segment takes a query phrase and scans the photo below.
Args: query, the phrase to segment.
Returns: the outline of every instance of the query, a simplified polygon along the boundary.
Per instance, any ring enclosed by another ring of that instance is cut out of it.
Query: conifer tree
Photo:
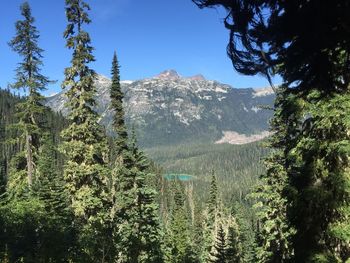
[[[264,74],[271,83],[271,74],[280,74],[283,79],[283,84],[297,99],[300,104],[296,123],[288,129],[287,134],[292,140],[292,144],[283,148],[283,154],[287,161],[285,165],[288,181],[286,189],[286,198],[289,204],[287,208],[287,219],[296,232],[292,242],[295,254],[294,258],[295,262],[331,262],[346,261],[350,257],[349,248],[350,237],[334,230],[334,225],[344,227],[349,217],[350,205],[348,148],[349,128],[347,119],[350,109],[346,100],[349,95],[350,75],[349,66],[350,60],[349,35],[350,31],[348,15],[350,7],[347,1],[320,2],[316,0],[290,1],[262,1],[244,0],[234,1],[192,0],[201,7],[210,7],[221,5],[228,11],[224,26],[231,32],[227,50],[236,70],[247,75]],[[317,36],[326,36],[318,40]],[[285,110],[291,105],[287,103]],[[317,9],[317,16],[313,15]],[[349,232],[347,227],[345,233]]]
[[[210,251],[215,240],[216,232],[215,234],[218,215],[218,192],[216,176],[215,175],[213,171],[212,174],[209,193],[209,199],[207,203],[207,214],[205,215],[206,219],[203,223],[204,224],[203,229],[203,242],[201,256],[201,260],[205,262],[209,260],[210,252]]]
[[[118,262],[163,262],[163,258],[161,248],[161,235],[158,212],[159,209],[155,199],[156,192],[149,184],[150,177],[155,176],[146,170],[143,171],[138,168],[144,166],[136,161],[133,168],[129,169],[125,167],[121,167],[118,181],[120,186],[117,194],[116,205],[118,206],[116,214],[116,221],[118,225],[117,230],[116,239],[118,254]],[[145,156],[142,152],[137,149],[135,150],[138,156]],[[132,160],[137,160],[135,155]],[[142,158],[138,160],[144,160]]]
[[[226,244],[227,242],[226,255],[226,259],[227,263],[239,263],[243,262],[242,257],[242,249],[240,241],[240,235],[237,223],[234,220],[228,227],[227,239]]]
[[[182,191],[178,185],[174,194],[173,209],[167,235],[168,235],[168,243],[167,245],[170,249],[169,253],[168,251],[166,262],[172,262],[176,263],[185,262],[195,262],[193,250],[190,238],[191,234],[189,230],[189,221],[187,213],[185,207],[185,197]]]
[[[36,193],[43,202],[48,215],[60,218],[62,221],[66,218],[69,212],[69,205],[68,196],[65,189],[65,185],[62,174],[57,164],[57,149],[54,143],[54,139],[52,134],[46,133],[43,136],[43,145],[40,147],[39,152],[38,164],[37,168],[38,172],[38,179],[36,185]]]
[[[123,101],[124,95],[121,89],[120,80],[120,76],[119,65],[116,53],[115,51],[113,58],[112,65],[112,84],[110,89],[111,105],[112,109],[115,111],[114,116],[113,122],[114,130],[117,134],[116,143],[116,155],[124,155],[128,153],[128,137],[127,130],[125,122],[125,115],[123,105]]]
[[[0,196],[5,192],[6,188],[6,181],[7,171],[6,173],[7,163],[5,149],[5,145],[4,147],[6,137],[4,117],[0,117]],[[2,112],[2,108],[0,108],[0,116],[4,116],[4,113]],[[1,200],[1,196],[0,198]]]
[[[254,207],[256,208],[259,226],[258,241],[258,246],[256,250],[256,257],[258,262],[289,262],[293,255],[293,251],[291,242],[294,231],[290,226],[287,217],[287,200],[285,196],[285,190],[287,186],[287,172],[286,168],[287,158],[284,153],[287,148],[291,147],[294,143],[292,138],[296,138],[297,130],[292,128],[298,126],[298,101],[292,94],[288,95],[288,90],[281,87],[278,91],[275,103],[274,117],[271,121],[271,130],[274,134],[270,137],[268,145],[275,150],[265,160],[266,173],[260,177],[261,181],[255,192],[250,195],[257,201]],[[288,108],[285,104],[289,104]]]
[[[65,69],[65,79],[62,86],[67,89],[66,95],[68,99],[67,106],[70,111],[67,117],[71,124],[61,133],[63,138],[62,151],[66,156],[67,160],[64,170],[64,176],[76,223],[79,227],[79,235],[81,246],[85,247],[83,254],[78,257],[82,260],[96,262],[102,259],[106,260],[107,253],[110,249],[110,239],[106,233],[108,224],[104,224],[108,217],[109,206],[107,196],[107,144],[105,135],[98,122],[98,115],[92,108],[95,104],[94,96],[96,92],[94,86],[95,72],[87,65],[94,60],[89,34],[82,27],[90,22],[87,11],[89,7],[83,0],[66,0],[66,13],[68,24],[64,33],[67,48],[73,50],[71,66]]]
[[[289,168],[290,187],[288,189],[288,197],[292,204],[287,211],[291,223],[297,230],[293,240],[295,251],[295,260],[299,262],[344,262],[350,258],[350,226],[349,222],[350,212],[350,186],[349,171],[350,139],[349,135],[350,125],[349,113],[350,109],[350,96],[348,91],[323,98],[321,92],[313,89],[304,103],[304,110],[310,117],[303,121],[302,131],[294,148],[290,151],[288,156],[290,161]]]
[[[16,82],[10,86],[15,89],[22,89],[26,91],[27,97],[24,102],[17,105],[17,111],[19,122],[16,126],[21,132],[25,142],[25,150],[27,178],[28,184],[30,187],[34,181],[37,158],[37,152],[40,144],[41,130],[41,126],[40,119],[44,112],[45,108],[41,103],[44,98],[40,93],[51,81],[41,73],[42,59],[42,54],[43,50],[38,46],[39,32],[34,24],[35,20],[31,13],[31,9],[27,1],[21,5],[21,15],[25,18],[16,22],[16,35],[9,43],[10,47],[21,56],[23,60],[16,69]]]
[[[136,166],[139,171],[144,172],[150,169],[150,161],[144,153],[143,151],[139,150],[138,145],[136,134],[135,126],[133,126],[132,129],[131,135],[131,139],[130,150],[134,161],[134,166]]]
[[[211,258],[210,257],[210,262],[215,263],[226,263],[226,249],[227,251],[226,244],[226,239],[224,230],[222,224],[219,224],[217,232],[216,240],[210,254]]]
[[[117,226],[115,230],[115,241],[118,254],[117,259],[118,262],[163,262],[162,256],[160,237],[160,230],[158,212],[158,206],[155,199],[155,191],[150,185],[150,180],[153,175],[149,172],[149,161],[142,151],[138,149],[136,137],[134,129],[130,147],[128,144],[128,136],[124,118],[123,99],[124,96],[120,86],[119,67],[116,54],[113,55],[112,67],[111,104],[115,112],[114,119],[114,129],[117,134],[117,139],[115,140],[116,154],[116,159],[114,163],[114,168],[112,176],[113,201],[112,217],[115,221]]]
[[[209,216],[211,217],[210,219],[211,221],[215,221],[215,216],[217,211],[218,195],[217,181],[214,172],[212,172],[212,176],[210,186],[210,191],[209,193],[210,197],[208,203]]]

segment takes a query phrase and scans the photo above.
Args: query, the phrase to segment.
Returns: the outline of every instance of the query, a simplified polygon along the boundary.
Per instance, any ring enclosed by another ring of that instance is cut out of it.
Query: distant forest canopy
[[[85,25],[91,23],[88,4],[81,0],[65,0],[67,25],[63,35],[71,55],[71,65],[64,70],[65,78],[62,85],[66,92],[68,113],[65,119],[44,106],[42,92],[52,80],[40,72],[44,64],[43,51],[39,46],[40,34],[27,1],[20,6],[21,18],[15,24],[16,32],[8,46],[22,58],[16,69],[16,81],[9,86],[12,90],[25,89],[27,96],[18,97],[5,90],[0,91],[0,262],[90,262],[149,263],[164,262],[171,263],[212,262],[216,263],[247,262],[295,263],[350,262],[350,180],[349,176],[350,136],[350,37],[349,2],[338,0],[327,2],[312,0],[289,1],[219,0],[193,0],[200,8],[223,6],[228,13],[223,25],[229,30],[228,54],[236,70],[247,75],[262,74],[270,80],[273,73],[283,76],[283,85],[275,90],[274,114],[270,124],[271,136],[263,142],[238,146],[226,145],[177,145],[147,149],[154,162],[139,148],[135,128],[128,129],[125,120],[124,95],[120,83],[119,61],[115,52],[111,60],[111,83],[109,90],[113,112],[112,128],[117,137],[108,137],[104,128],[99,124],[100,116],[92,107],[96,102],[95,71],[89,66],[95,59],[89,33],[85,31]],[[194,175],[191,181],[168,180],[163,175],[174,172]]]

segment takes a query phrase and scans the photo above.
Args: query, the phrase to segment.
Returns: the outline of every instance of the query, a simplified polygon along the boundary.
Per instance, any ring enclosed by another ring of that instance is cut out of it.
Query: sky
[[[181,76],[203,75],[208,79],[214,80],[231,85],[236,88],[256,87],[265,87],[269,85],[266,79],[258,76],[244,76],[234,71],[232,64],[226,53],[226,47],[228,39],[228,32],[224,27],[223,20],[226,13],[221,9],[200,9],[190,0],[85,0],[92,7],[89,13],[92,23],[83,28],[90,33],[96,61],[90,65],[96,72],[110,77],[111,62],[114,51],[116,50],[121,68],[121,80],[135,80],[153,76],[167,69],[175,69]],[[39,45],[44,51],[43,65],[42,73],[58,83],[49,86],[44,95],[49,95],[60,91],[60,85],[64,77],[63,70],[70,65],[71,51],[66,48],[63,33],[67,22],[65,17],[64,0],[29,0],[36,26],[40,33]],[[23,0],[0,0],[0,87],[4,88],[14,81],[15,69],[20,60],[17,54],[13,52],[7,44],[15,35],[15,22],[21,18],[19,7]]]

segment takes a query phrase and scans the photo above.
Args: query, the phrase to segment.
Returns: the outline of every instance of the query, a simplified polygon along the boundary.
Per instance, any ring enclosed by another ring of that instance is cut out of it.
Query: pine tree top
[[[40,94],[36,91],[45,89],[46,85],[53,82],[40,73],[43,63],[41,59],[43,50],[38,46],[39,32],[34,24],[35,20],[31,13],[31,9],[28,2],[24,2],[21,6],[21,14],[24,19],[17,21],[15,25],[16,29],[16,36],[9,42],[9,46],[23,58],[23,60],[16,69],[16,82],[10,86],[15,89],[29,89],[30,93]]]

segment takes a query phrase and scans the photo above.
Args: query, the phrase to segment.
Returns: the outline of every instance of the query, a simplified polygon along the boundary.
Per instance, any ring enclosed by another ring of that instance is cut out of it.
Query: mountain
[[[134,124],[137,129],[138,137],[141,144],[146,147],[184,143],[192,143],[211,142],[240,144],[257,140],[267,136],[268,120],[272,116],[272,111],[260,108],[261,104],[272,106],[274,98],[273,91],[269,88],[255,90],[251,88],[239,89],[211,80],[207,80],[200,74],[190,77],[182,77],[174,70],[167,70],[153,77],[135,81],[122,81],[121,85],[125,95],[125,104],[126,120],[129,126]],[[101,116],[101,123],[106,126],[107,131],[111,131],[112,116],[113,112],[110,107],[109,88],[112,80],[104,76],[98,74],[95,83],[97,90],[97,101],[96,110]],[[67,110],[64,105],[66,99],[63,91],[55,95],[47,98],[46,105],[57,111],[67,114]]]

